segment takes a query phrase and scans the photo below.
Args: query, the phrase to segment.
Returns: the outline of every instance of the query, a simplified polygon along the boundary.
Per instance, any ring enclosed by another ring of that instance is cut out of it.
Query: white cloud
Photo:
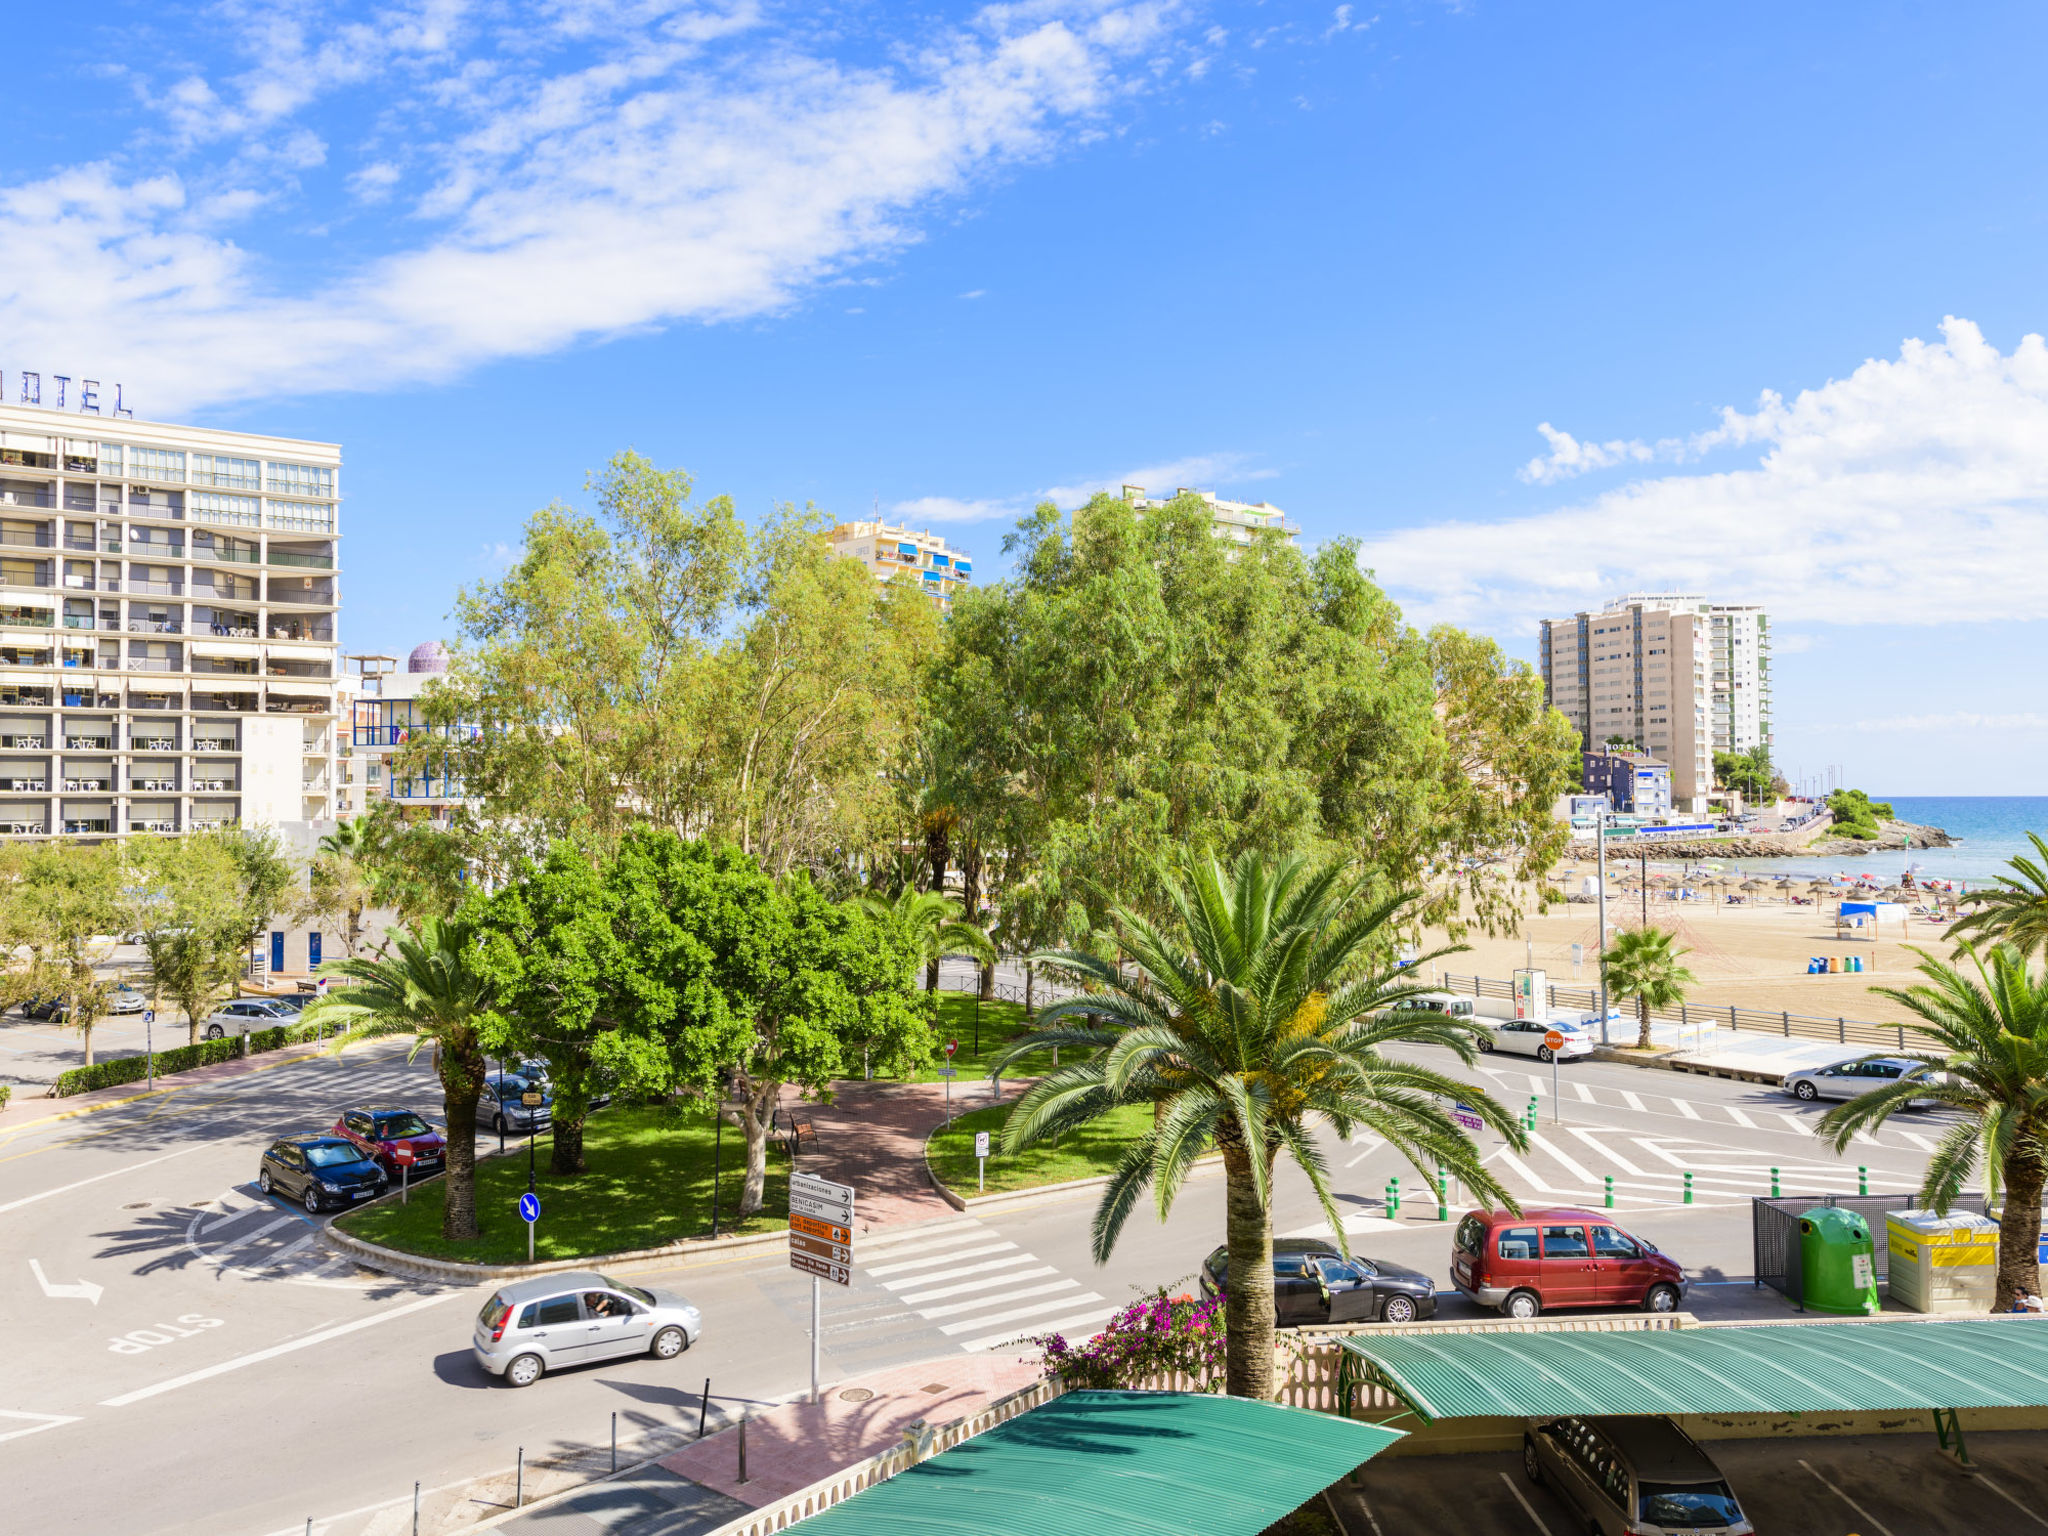
[[[1058,151],[1135,86],[1176,17],[1155,0],[1086,0],[988,8],[963,27],[880,52],[889,65],[854,65],[808,52],[746,0],[565,0],[516,16],[454,0],[410,0],[357,24],[304,0],[222,5],[223,35],[244,39],[246,69],[211,80],[185,69],[163,87],[138,86],[167,131],[115,155],[0,189],[0,326],[16,356],[80,357],[160,415],[220,400],[443,380],[477,365],[681,320],[714,321],[778,312],[821,280],[913,244],[929,203],[964,191],[990,168]],[[423,188],[401,219],[287,262],[266,253],[282,205],[304,207],[298,179],[330,155],[329,141],[294,119],[312,104],[352,91],[370,99],[377,125],[339,175],[363,207],[412,178]]]
[[[918,523],[984,521],[999,518],[1012,518],[1024,510],[1018,503],[1004,500],[966,500],[942,496],[927,496],[890,504],[887,513],[889,520],[904,524]]]
[[[1938,344],[1909,339],[1894,360],[1868,360],[1849,375],[1785,400],[1766,392],[1753,412],[1724,411],[1718,427],[1681,440],[1674,457],[1752,443],[1767,449],[1752,467],[1641,479],[1573,506],[1489,523],[1447,521],[1365,540],[1360,556],[1420,619],[1480,624],[1495,632],[1530,628],[1540,616],[1562,616],[1628,589],[1698,590],[1728,601],[1760,602],[1777,621],[1932,625],[1964,621],[2048,617],[2048,398],[2048,344],[2033,334],[2003,354],[1971,322],[1949,318]]]
[[[2048,716],[2041,713],[1985,714],[1968,711],[1859,720],[1846,728],[1864,733],[1991,731],[2004,732],[2033,732],[2048,731]]]

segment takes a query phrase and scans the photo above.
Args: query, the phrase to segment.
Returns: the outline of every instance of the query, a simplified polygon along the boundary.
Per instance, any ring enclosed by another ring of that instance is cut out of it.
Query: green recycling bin
[[[1881,1311],[1874,1265],[1874,1243],[1866,1220],[1856,1212],[1833,1206],[1812,1207],[1800,1217],[1800,1255],[1803,1304],[1809,1309],[1837,1314],[1872,1315]]]

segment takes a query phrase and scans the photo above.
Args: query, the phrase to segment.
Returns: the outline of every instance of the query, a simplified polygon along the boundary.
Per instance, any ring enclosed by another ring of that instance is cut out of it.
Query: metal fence
[[[1907,1027],[1838,1016],[1814,1016],[1731,1005],[1681,1004],[1676,1011],[1652,1012],[1653,1022],[1676,1024],[1681,1031],[1705,1024],[1720,1029],[1828,1040],[1843,1044],[1858,1044],[1907,1049]],[[1515,994],[1511,981],[1440,971],[1437,985],[1450,992],[1512,1001]],[[1551,1009],[1598,1012],[1598,988],[1552,984],[1547,989]],[[1616,997],[1612,1004],[1627,1013],[1626,1000]]]
[[[1880,1283],[1888,1276],[1888,1236],[1885,1219],[1886,1212],[1914,1207],[1910,1196],[1817,1194],[1806,1196],[1752,1197],[1753,1256],[1752,1273],[1755,1287],[1768,1285],[1784,1294],[1803,1310],[1803,1278],[1798,1245],[1800,1216],[1817,1205],[1836,1206],[1863,1216],[1870,1229],[1874,1245],[1873,1266]],[[1985,1197],[1980,1194],[1960,1197],[1952,1209],[1982,1215],[1987,1207]]]

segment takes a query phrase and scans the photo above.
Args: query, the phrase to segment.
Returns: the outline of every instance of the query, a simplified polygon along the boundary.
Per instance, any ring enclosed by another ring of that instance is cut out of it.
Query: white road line
[[[1745,1128],[1756,1129],[1755,1123],[1743,1110],[1732,1104],[1724,1104],[1722,1107],[1731,1118],[1739,1125]]]
[[[1105,1299],[1091,1292],[1078,1296],[1064,1296],[1049,1302],[1030,1305],[992,1316],[976,1318],[939,1327],[940,1333],[950,1336],[972,1330],[1050,1313],[1084,1302],[1101,1302]]]
[[[1574,1080],[1574,1086],[1578,1100],[1583,1103],[1594,1104],[1598,1102],[1588,1085],[1582,1081]]]
[[[1055,1266],[1045,1266],[1035,1269],[1012,1272],[978,1280],[943,1286],[929,1291],[907,1292],[894,1299],[915,1306],[929,1300],[936,1300],[973,1291],[981,1291],[1025,1280],[1038,1279],[1059,1273]]]
[[[1852,1499],[1840,1488],[1817,1470],[1805,1458],[1799,1458],[1799,1464],[1846,1504],[1859,1516],[1883,1536],[1895,1536],[1892,1532],[1872,1515]]]
[[[204,1253],[206,1259],[217,1264],[224,1262],[226,1256],[279,1228],[293,1223],[297,1218],[290,1216],[281,1216],[233,1241]]]
[[[1353,1168],[1383,1146],[1385,1141],[1375,1136],[1369,1136],[1364,1141],[1359,1152],[1344,1165],[1346,1169]]]
[[[1852,1133],[1852,1142],[1865,1145],[1881,1147],[1883,1144],[1867,1131],[1859,1129]]]
[[[391,1321],[452,1300],[471,1298],[471,1288],[465,1287],[417,1301],[365,1318],[217,1364],[103,1401],[100,1406],[124,1406],[274,1358]]]
[[[1573,1127],[1571,1132],[1586,1145],[1618,1165],[1628,1174],[1635,1177],[1645,1177],[1643,1170],[1625,1158],[1589,1130]]]
[[[939,1279],[970,1275],[1011,1268],[1015,1265],[1038,1262],[1035,1256],[1021,1251],[1009,1257],[997,1260],[985,1261],[979,1264],[963,1266],[947,1275],[921,1275],[899,1280],[884,1282],[884,1288],[896,1291],[927,1284]]]
[[[1645,1106],[1639,1096],[1631,1090],[1621,1090],[1621,1095],[1630,1109],[1638,1113],[1647,1113]]]
[[[215,1200],[225,1213],[205,1222],[196,1234],[202,1236],[221,1227],[230,1224],[255,1211],[273,1209],[266,1201],[255,1201],[245,1205],[237,1203],[244,1198],[239,1191],[231,1189]]]
[[[970,1219],[892,1236],[857,1234],[856,1243],[865,1252],[883,1256],[892,1256],[957,1242],[973,1234],[978,1234],[985,1230],[980,1222]]]
[[[1702,1118],[1692,1104],[1688,1101],[1674,1098],[1672,1102],[1683,1116],[1690,1119],[1698,1120]]]
[[[1072,1279],[1062,1279],[1045,1284],[1024,1288],[1015,1291],[953,1303],[941,1307],[916,1309],[920,1316],[929,1319],[951,1316],[1066,1290],[1078,1288],[1079,1282]],[[1074,1297],[1061,1297],[1057,1304],[1064,1306],[1074,1301]],[[977,1319],[978,1324],[989,1319]]]
[[[1520,1074],[1525,1076],[1530,1086],[1530,1091],[1533,1096],[1540,1098],[1547,1097],[1548,1092],[1541,1078],[1535,1074]]]
[[[1802,1118],[1786,1112],[1777,1112],[1780,1119],[1786,1122],[1789,1128],[1795,1132],[1804,1135],[1811,1135],[1811,1124]]]
[[[1519,1487],[1507,1473],[1503,1472],[1500,1476],[1517,1502],[1528,1516],[1541,1536],[1552,1536],[1548,1526],[1534,1509]]]
[[[316,1241],[318,1236],[317,1232],[309,1231],[304,1235],[268,1256],[266,1260],[267,1265],[280,1265]]]
[[[27,1428],[0,1431],[0,1442],[21,1438],[78,1421],[80,1416],[53,1415],[20,1411],[0,1410],[0,1420],[19,1420],[32,1421]]]
[[[202,1149],[211,1143],[202,1143],[126,1166],[4,1204],[0,1204],[0,1213],[5,1213],[78,1188],[115,1177]]]
[[[2039,1513],[2015,1498],[1995,1483],[1979,1469],[1976,1474],[1975,1481],[1985,1487],[2023,1513],[2038,1525],[2048,1527],[2048,1519],[2044,1519]]]
[[[1030,1325],[1037,1334],[1064,1333],[1076,1329],[1097,1329],[1108,1320],[1105,1311],[1099,1308],[1094,1311]],[[964,1351],[975,1352],[996,1348],[1017,1341],[1021,1335],[1015,1329],[961,1342],[960,1346]]]
[[[1598,1184],[1598,1178],[1540,1133],[1531,1132],[1529,1138],[1532,1145],[1564,1167],[1572,1176],[1588,1183]]]
[[[924,1258],[879,1265],[862,1265],[870,1275],[878,1277],[952,1262],[1017,1248],[1014,1242],[1002,1241]]]
[[[1935,1150],[1935,1146],[1930,1140],[1916,1133],[1903,1130],[1897,1130],[1899,1135],[1918,1149],[1923,1152],[1932,1154]]]

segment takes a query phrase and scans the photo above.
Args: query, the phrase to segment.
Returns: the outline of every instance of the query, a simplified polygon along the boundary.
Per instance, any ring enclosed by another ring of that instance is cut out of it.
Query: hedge
[[[90,1067],[70,1069],[59,1076],[52,1096],[63,1097],[144,1080],[150,1075],[148,1056],[119,1057]],[[155,1074],[160,1077],[241,1057],[242,1036],[229,1035],[155,1053]],[[319,1038],[321,1025],[297,1024],[252,1031],[247,1036],[249,1054],[263,1053]]]

